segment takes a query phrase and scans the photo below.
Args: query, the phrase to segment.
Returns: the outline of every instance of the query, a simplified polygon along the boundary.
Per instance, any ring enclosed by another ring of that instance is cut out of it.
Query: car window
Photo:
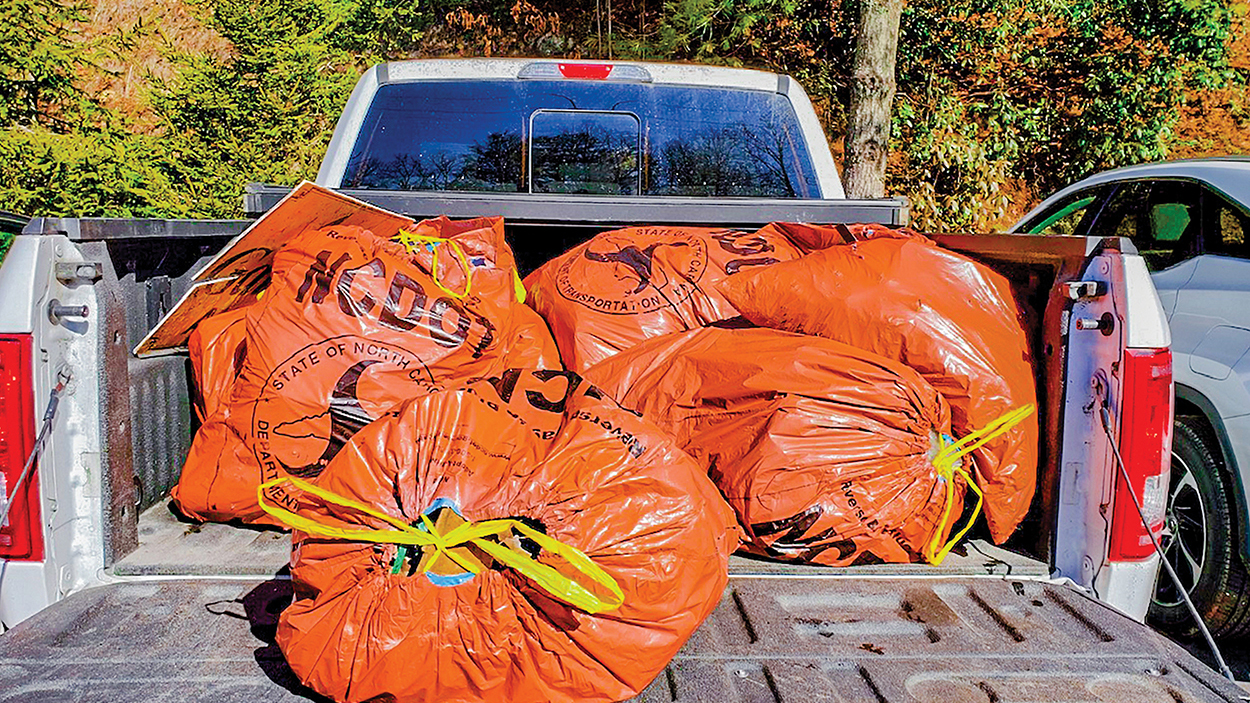
[[[1151,271],[1162,270],[1196,254],[1201,218],[1200,204],[1201,190],[1198,185],[1190,182],[1161,180],[1126,183],[1117,188],[1095,222],[1091,235],[1125,237],[1132,240]]]
[[[1203,244],[1204,252],[1250,259],[1250,248],[1247,244],[1246,236],[1250,229],[1250,219],[1243,210],[1234,205],[1222,196],[1212,191],[1207,190],[1204,195],[1204,205],[1208,211]]]
[[[821,198],[813,164],[793,107],[784,95],[766,91],[693,86],[592,81],[498,80],[450,80],[387,84],[379,87],[358,134],[342,183],[344,188],[414,190],[574,192],[690,196],[744,196],[788,198]],[[587,148],[582,152],[564,154],[580,139]],[[531,171],[526,155],[542,159]]]
[[[1096,211],[1102,193],[1106,187],[1099,186],[1074,193],[1024,225],[1023,231],[1029,234],[1056,235],[1068,235],[1079,234],[1092,218],[1092,213]]]

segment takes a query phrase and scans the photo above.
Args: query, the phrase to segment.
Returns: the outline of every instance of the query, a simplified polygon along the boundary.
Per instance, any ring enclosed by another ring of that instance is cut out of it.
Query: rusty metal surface
[[[733,577],[718,609],[638,700],[732,702],[777,701],[1054,703],[1111,701],[1158,702],[1241,701],[1244,692],[1153,632],[1066,587],[1037,582],[987,579],[771,577]],[[97,701],[280,701],[319,700],[296,682],[272,640],[277,617],[290,599],[289,581],[153,580],[111,585],[76,594],[0,636],[0,701],[87,703]]]
[[[102,278],[94,284],[104,330],[100,337],[99,356],[103,364],[100,377],[102,386],[99,406],[103,461],[102,472],[102,495],[107,497],[103,506],[104,550],[106,566],[134,550],[137,545],[137,515],[131,432],[132,426],[129,385],[126,302],[114,268],[104,245],[98,242],[80,245],[87,260],[101,263]]]
[[[103,258],[110,272],[102,282],[110,294],[109,314],[120,316],[121,337],[111,331],[108,347],[105,402],[126,408],[129,417],[127,446],[130,456],[131,487],[127,498],[132,512],[141,512],[161,501],[176,482],[190,446],[193,430],[187,359],[182,356],[137,360],[128,352],[188,288],[193,274],[209,257],[199,248],[180,250],[176,256],[154,247],[148,252],[125,249],[112,242]],[[104,247],[103,243],[91,243],[90,247]]]

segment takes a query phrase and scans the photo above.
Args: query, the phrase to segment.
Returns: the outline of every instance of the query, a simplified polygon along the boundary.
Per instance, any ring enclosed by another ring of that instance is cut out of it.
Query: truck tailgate
[[[791,576],[733,575],[718,608],[639,701],[912,701],[933,702],[1242,701],[1246,694],[1164,638],[1066,586],[1000,577]],[[111,584],[71,595],[0,637],[0,701],[198,701],[231,702],[322,700],[299,685],[273,641],[278,614],[290,600],[290,582],[276,579],[172,578]]]

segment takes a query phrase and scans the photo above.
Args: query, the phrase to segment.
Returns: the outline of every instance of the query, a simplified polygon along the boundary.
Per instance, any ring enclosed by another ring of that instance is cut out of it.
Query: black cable
[[[57,385],[51,391],[48,405],[43,416],[42,425],[33,448],[28,457],[22,472],[19,476],[10,494],[6,496],[6,502],[0,514],[0,526],[4,525],[9,515],[19,491],[29,474],[37,458],[41,453],[56,414],[60,397],[70,379],[70,374],[65,373],[58,377]]]
[[[1104,429],[1111,444],[1121,476],[1124,480],[1143,526],[1147,533],[1162,564],[1180,593],[1191,615],[1197,624],[1216,660],[1222,674],[1231,681],[1237,681],[1225,661],[1208,628],[1193,603],[1188,592],[1164,555],[1163,551],[1151,528],[1140,503],[1132,488],[1132,483],[1122,458],[1116,441],[1111,430],[1110,413],[1105,402],[1100,408],[1100,415]]]

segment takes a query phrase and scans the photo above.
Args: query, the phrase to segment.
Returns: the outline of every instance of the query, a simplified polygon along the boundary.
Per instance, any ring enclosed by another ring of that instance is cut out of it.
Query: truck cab
[[[832,155],[812,104],[799,84],[786,76],[751,70],[666,64],[529,61],[522,59],[441,59],[380,64],[366,72],[351,95],[317,175],[317,184],[343,189],[515,193],[569,193],[603,195],[841,199],[844,195]]]

